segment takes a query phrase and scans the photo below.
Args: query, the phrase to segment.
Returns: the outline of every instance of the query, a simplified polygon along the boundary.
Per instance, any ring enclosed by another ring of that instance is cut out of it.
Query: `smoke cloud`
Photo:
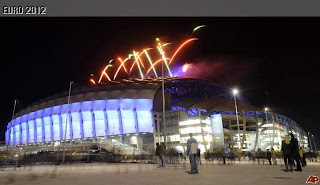
[[[248,76],[253,70],[254,66],[254,62],[250,60],[241,60],[233,58],[227,57],[221,57],[219,58],[210,60],[208,59],[201,59],[199,58],[194,60],[190,62],[195,67],[190,67],[184,74],[184,76],[189,77],[196,77],[200,78],[213,79],[221,81],[228,81],[241,80]]]

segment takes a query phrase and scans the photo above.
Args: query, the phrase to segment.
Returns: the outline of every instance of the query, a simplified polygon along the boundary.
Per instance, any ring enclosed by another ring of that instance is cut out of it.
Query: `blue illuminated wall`
[[[144,98],[121,98],[119,99],[114,99],[87,101],[71,103],[68,108],[68,104],[59,105],[40,110],[18,117],[8,124],[5,139],[6,137],[6,144],[15,145],[33,143],[58,141],[63,140],[66,122],[67,120],[67,132],[66,139],[74,139],[92,137],[146,132],[153,133],[153,115],[152,117],[153,100]]]

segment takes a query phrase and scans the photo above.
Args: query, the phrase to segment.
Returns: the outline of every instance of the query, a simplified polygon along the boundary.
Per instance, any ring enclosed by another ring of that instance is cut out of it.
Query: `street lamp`
[[[164,61],[162,61],[162,98],[163,102],[162,103],[163,107],[161,108],[163,108],[162,117],[163,129],[164,127],[163,132],[164,142],[165,146],[167,145],[166,141],[167,141],[166,135],[167,137],[166,128],[166,123],[165,108],[165,89],[163,88],[165,88],[164,84],[165,86],[164,81],[164,64],[163,66]],[[159,41],[159,40],[160,39],[156,40]]]
[[[270,137],[270,132],[269,134],[270,129],[268,121],[268,113],[267,115],[268,112],[266,111],[270,110],[266,107],[265,109],[266,119],[266,123],[268,128],[269,142],[271,138]]]
[[[8,134],[8,138],[7,151],[8,153],[8,147],[10,144],[10,139],[13,140],[13,138],[10,138],[11,134],[11,130],[13,130],[12,126],[13,128],[12,122],[14,118],[15,111],[16,109],[17,99],[15,99],[14,102],[13,110],[11,122],[11,127],[8,131],[9,133]]]
[[[66,117],[65,130],[64,137],[63,150],[63,154],[62,163],[66,162],[65,161],[65,147],[66,141],[67,125],[69,116],[70,106],[70,100],[71,90],[73,82],[71,80],[69,87],[68,103],[68,108]]]
[[[234,96],[234,100],[235,106],[236,115],[238,130],[238,134],[239,146],[239,150],[241,150],[242,146],[241,148],[240,133],[239,120],[238,115],[238,111],[236,101],[236,95],[238,94],[238,90],[237,89],[233,89],[233,91],[232,91]]]

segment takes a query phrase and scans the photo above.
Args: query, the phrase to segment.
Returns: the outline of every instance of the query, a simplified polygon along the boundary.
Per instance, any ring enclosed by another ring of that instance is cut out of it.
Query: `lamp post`
[[[268,112],[267,111],[268,111],[268,108],[267,107],[265,108],[265,114],[266,114],[266,124],[267,124],[267,128],[268,128],[268,136],[269,136],[269,139],[268,140],[269,140],[269,143],[271,140],[270,140],[271,138],[270,138],[270,132],[269,132],[270,131],[269,123],[268,123]],[[271,147],[271,148],[274,146]],[[273,144],[272,145],[273,145]]]
[[[241,153],[242,145],[241,147],[240,134],[240,129],[239,125],[238,110],[236,100],[236,94],[238,94],[238,90],[236,89],[233,90],[234,99],[235,107],[236,115],[238,130],[238,134],[239,148],[239,149]]]
[[[63,154],[62,163],[66,162],[65,161],[65,148],[66,140],[67,126],[69,115],[70,104],[70,100],[71,90],[73,82],[71,80],[69,87],[68,101],[68,105],[66,118],[65,129],[64,137],[63,150]]]
[[[164,130],[163,131],[164,141],[165,147],[167,143],[166,142],[166,125],[165,110],[165,98],[164,83],[164,66],[163,64],[164,60],[162,63],[162,92],[163,108],[162,118],[163,126]]]
[[[17,100],[15,98],[14,103],[14,105],[13,110],[11,122],[12,122],[13,121],[15,112]],[[8,140],[7,151],[8,149],[9,144],[10,146],[10,139],[14,139],[9,137],[11,136],[12,123],[11,123],[11,127],[9,131],[9,135]]]
[[[314,135],[312,135],[313,140],[314,144],[314,149],[316,152],[317,147],[316,149],[316,144],[314,139]]]
[[[14,139],[9,136],[11,136],[12,124],[12,120],[13,122],[16,106],[17,101],[15,98],[14,103],[14,105],[13,110],[11,122],[11,127],[8,131],[8,141],[6,149],[7,149],[6,156],[6,163],[7,161],[8,155],[8,151],[10,143],[10,139]]]
[[[312,149],[312,145],[310,137],[310,132],[306,133],[308,134],[308,139],[310,152]]]

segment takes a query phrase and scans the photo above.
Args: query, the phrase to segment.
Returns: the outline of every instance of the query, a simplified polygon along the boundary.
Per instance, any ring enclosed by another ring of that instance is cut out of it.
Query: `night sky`
[[[11,119],[14,99],[18,99],[17,112],[36,101],[59,92],[68,90],[69,81],[74,81],[77,86],[88,85],[91,72],[97,77],[100,70],[106,65],[109,60],[120,56],[124,58],[134,49],[138,51],[146,46],[154,46],[155,37],[172,42],[172,48],[185,39],[189,38],[193,28],[199,25],[208,25],[192,35],[200,39],[187,47],[177,59],[176,65],[186,62],[192,63],[202,71],[194,76],[210,79],[231,88],[238,87],[242,96],[258,107],[268,106],[266,92],[269,92],[269,108],[273,111],[291,118],[315,136],[316,140],[320,141],[320,125],[317,120],[320,110],[319,100],[316,96],[320,94],[318,64],[320,60],[320,18],[212,18],[22,18],[0,19],[1,27],[0,31],[1,35],[0,65],[2,86],[1,91],[0,118],[1,126],[0,139],[4,141],[4,131],[7,124]]]

